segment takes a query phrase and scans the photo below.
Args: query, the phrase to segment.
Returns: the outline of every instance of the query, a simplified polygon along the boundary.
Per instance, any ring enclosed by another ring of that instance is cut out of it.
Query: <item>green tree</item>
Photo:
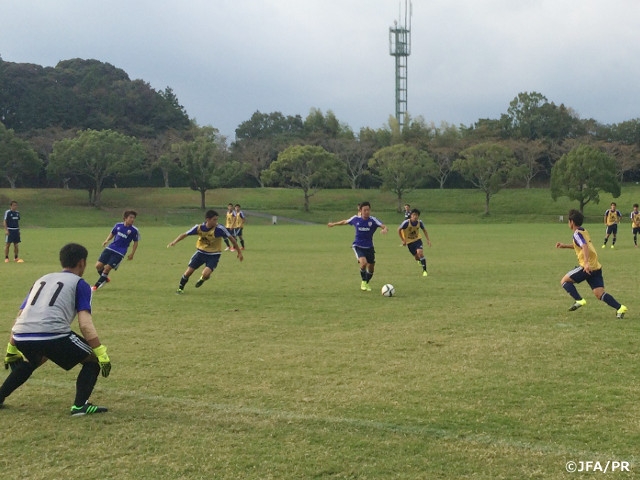
[[[12,129],[8,129],[0,122],[0,175],[7,179],[11,189],[16,188],[16,183],[20,175],[38,175],[43,167],[42,163],[29,143],[16,137]]]
[[[581,213],[589,202],[599,203],[599,191],[609,192],[615,199],[621,195],[621,187],[617,178],[615,161],[612,157],[601,151],[588,145],[579,145],[563,156],[552,166],[551,179],[551,195],[554,200],[561,197],[567,197],[571,200],[578,200]]]
[[[304,196],[304,210],[309,212],[309,198],[322,188],[341,185],[345,177],[344,165],[338,160],[334,154],[328,152],[323,148],[319,146],[303,145],[305,146],[295,145],[283,150],[278,156],[277,160],[272,163],[268,169],[263,172],[263,181],[268,185],[289,187],[302,189]]]
[[[461,174],[463,178],[485,194],[485,215],[490,215],[489,206],[491,197],[523,175],[523,169],[518,167],[512,151],[508,148],[496,143],[483,143],[466,149],[460,152],[460,157],[454,162],[453,169]]]
[[[99,206],[101,201],[101,193],[107,181],[115,182],[118,178],[137,173],[142,170],[145,154],[144,148],[137,139],[122,134],[111,130],[98,131],[89,129],[81,132],[73,139],[66,139],[55,142],[47,170],[50,175],[64,177],[74,177],[80,179],[88,190],[90,205]]]
[[[206,206],[206,191],[218,187],[221,181],[217,175],[217,169],[221,167],[226,155],[226,142],[224,137],[220,135],[218,129],[208,126],[198,128],[193,139],[175,145],[175,150],[181,166],[188,178],[191,190],[200,192],[200,207],[204,210]]]
[[[388,190],[396,194],[398,212],[402,211],[403,196],[419,186],[425,177],[425,172],[435,168],[433,161],[427,154],[411,146],[400,143],[376,151],[368,164],[381,180],[383,190]]]

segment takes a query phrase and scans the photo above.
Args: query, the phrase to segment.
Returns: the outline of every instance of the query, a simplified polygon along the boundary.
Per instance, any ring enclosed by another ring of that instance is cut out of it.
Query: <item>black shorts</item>
[[[406,245],[412,255],[414,256],[416,255],[418,250],[423,249],[423,245],[422,240],[417,240],[413,242]]]
[[[93,353],[92,349],[84,339],[72,332],[65,337],[49,340],[15,340],[16,345],[28,361],[34,365],[39,366],[44,356],[66,370],[69,370],[84,360]]]
[[[117,270],[124,257],[124,256],[112,250],[108,249],[104,249],[99,258],[98,261],[104,265],[109,265],[115,270]]]
[[[18,229],[12,229],[8,230],[8,236],[7,234],[5,238],[6,238],[5,243],[9,244],[14,243],[12,244],[17,244],[21,242],[20,234],[20,230]]]
[[[617,235],[618,225],[619,224],[614,224],[612,225],[608,225],[606,228],[606,235],[613,234],[614,236]]]
[[[364,257],[368,264],[375,264],[375,248],[363,248],[356,246],[352,246],[354,251],[357,259]]]
[[[589,285],[592,289],[600,288],[604,288],[604,282],[602,272],[602,270],[595,270],[588,274],[584,271],[583,267],[576,267],[566,274],[572,279],[574,283],[578,284],[586,280]]]

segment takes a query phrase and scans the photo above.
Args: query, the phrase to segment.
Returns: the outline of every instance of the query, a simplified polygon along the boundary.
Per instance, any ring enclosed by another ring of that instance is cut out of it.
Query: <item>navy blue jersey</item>
[[[354,247],[367,248],[373,248],[373,236],[376,230],[384,224],[375,217],[371,216],[366,220],[356,215],[349,219],[347,223],[355,227],[355,238],[353,244]]]
[[[20,213],[17,210],[15,211],[10,209],[5,212],[4,216],[4,220],[6,224],[7,229],[12,230],[20,229],[19,228]]]
[[[121,222],[115,225],[111,232],[114,236],[112,243],[106,248],[125,256],[131,242],[138,242],[140,237],[138,229],[134,225],[128,226]]]

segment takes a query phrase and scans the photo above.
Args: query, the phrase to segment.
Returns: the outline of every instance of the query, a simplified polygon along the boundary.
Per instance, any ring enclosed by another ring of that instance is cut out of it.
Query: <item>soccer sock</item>
[[[361,269],[360,272],[362,281],[367,281],[367,273],[366,269]]]
[[[104,274],[104,273],[102,274],[101,274],[98,280],[95,284],[96,288],[100,286],[107,281],[108,277],[109,276]]]
[[[612,245],[615,245],[617,238],[618,237],[614,236],[612,241]]]
[[[76,394],[74,402],[74,405],[79,407],[85,404],[88,400],[96,384],[100,370],[100,365],[96,362],[88,362],[83,364],[76,381]]]
[[[24,360],[14,367],[0,388],[0,399],[3,399],[7,397],[25,382],[26,382],[35,369],[32,364]]]
[[[564,282],[562,285],[563,289],[573,298],[578,301],[578,300],[582,300],[582,298],[578,292],[576,287],[574,283],[570,282]]]
[[[637,234],[634,234],[634,244],[637,245]]]
[[[428,270],[427,269],[427,266],[426,259],[427,258],[423,257],[421,259],[420,257],[420,262],[424,271]]]
[[[368,284],[372,278],[374,274],[375,273],[371,272],[367,271],[366,274],[366,280]]]
[[[243,247],[244,249],[245,244],[243,239],[240,239],[241,247]]]
[[[615,300],[615,298],[611,295],[605,292],[600,299],[608,305],[617,310],[621,307],[621,304]]]
[[[102,274],[104,270],[104,268],[101,269],[96,272],[100,275],[102,275]]]
[[[179,288],[183,289],[186,284],[189,280],[189,278],[183,275],[180,280],[179,287]]]
[[[608,236],[607,238],[606,236],[603,242],[604,245],[606,245],[608,240]]]
[[[228,247],[230,246],[230,242],[229,242],[228,238],[225,237],[224,240],[225,245]]]

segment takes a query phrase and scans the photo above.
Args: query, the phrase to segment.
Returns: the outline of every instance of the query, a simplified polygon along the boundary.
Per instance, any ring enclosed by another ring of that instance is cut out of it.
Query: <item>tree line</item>
[[[399,209],[404,195],[415,188],[477,188],[485,193],[485,211],[488,215],[491,197],[504,187],[549,187],[554,198],[565,195],[578,201],[581,209],[590,201],[597,202],[600,190],[619,195],[620,183],[640,177],[640,118],[606,126],[593,119],[581,119],[568,106],[554,104],[539,92],[519,92],[499,119],[480,119],[471,126],[427,123],[422,117],[406,117],[402,130],[393,116],[382,128],[365,127],[355,132],[332,113],[312,108],[307,116],[257,112],[237,127],[234,141],[228,141],[214,126],[200,126],[189,117],[170,87],[158,92],[143,80],[130,80],[125,71],[96,60],[64,60],[54,68],[0,61],[0,178],[11,187],[58,187],[87,189],[91,205],[100,205],[100,191],[110,186],[188,186],[199,193],[203,209],[206,190],[217,188],[280,186],[302,189],[306,210],[314,193],[320,188],[385,188],[395,193]]]

